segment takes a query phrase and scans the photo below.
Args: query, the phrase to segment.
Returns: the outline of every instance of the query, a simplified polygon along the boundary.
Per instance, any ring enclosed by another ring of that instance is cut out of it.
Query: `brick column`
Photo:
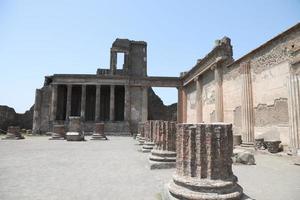
[[[176,163],[176,124],[175,122],[165,121],[155,121],[157,122],[156,127],[155,142],[155,146],[151,152],[151,154],[149,158],[150,165],[150,169],[154,169],[171,168],[175,167]]]
[[[143,127],[145,127],[144,132],[145,130],[145,142],[143,144],[142,148],[142,152],[146,153],[150,152],[153,148],[155,144],[153,140],[154,135],[156,123],[158,121],[151,120],[149,120],[145,122],[145,126]]]
[[[81,100],[81,118],[84,122],[85,118],[85,114],[86,100],[86,85],[82,85]]]
[[[288,82],[288,101],[289,121],[289,131],[290,147],[293,154],[300,154],[300,75],[293,72],[293,68],[291,70]]]
[[[69,116],[71,115],[71,106],[72,98],[71,100],[72,96],[72,85],[67,85],[67,96],[66,111],[66,120],[69,120]]]
[[[202,100],[202,89],[203,89],[202,87],[201,76],[198,76],[196,80],[195,79],[196,83],[196,118],[198,119],[196,119],[198,123],[204,122],[203,121]]]
[[[242,79],[242,103],[241,107],[242,121],[242,145],[245,146],[253,146],[254,144],[254,119],[253,102],[252,89],[252,85],[250,67],[250,62],[243,62],[245,63],[241,63]]]
[[[96,85],[96,96],[95,111],[95,121],[100,121],[100,105],[101,89],[101,85]]]
[[[116,86],[112,85],[110,87],[110,113],[109,111],[110,115],[110,121],[114,121],[115,119],[115,87]]]
[[[222,81],[222,66],[221,66],[217,63],[215,67],[214,67],[215,85],[215,110],[216,122],[223,122],[223,98]]]
[[[237,184],[237,177],[233,175],[232,168],[232,162],[231,157],[233,152],[232,135],[232,125],[224,123],[214,123],[210,124],[177,124],[177,149],[176,172],[168,187],[169,193],[173,198],[178,199],[192,200],[199,199],[220,199],[224,200],[241,199],[243,189]]]
[[[55,84],[53,84],[52,87],[51,105],[51,121],[55,121],[56,120],[57,106],[57,87],[59,87]]]

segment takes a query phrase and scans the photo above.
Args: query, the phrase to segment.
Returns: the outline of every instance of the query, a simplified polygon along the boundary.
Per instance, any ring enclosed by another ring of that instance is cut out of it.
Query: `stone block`
[[[14,140],[25,139],[24,135],[23,137],[20,130],[20,127],[16,126],[9,126],[5,138],[3,138],[1,139],[8,140]]]
[[[92,136],[91,140],[108,140],[104,132],[104,123],[95,123],[95,128],[93,129],[95,129]]]

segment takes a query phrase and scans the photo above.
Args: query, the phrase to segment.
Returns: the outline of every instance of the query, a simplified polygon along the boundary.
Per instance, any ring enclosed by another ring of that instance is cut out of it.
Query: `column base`
[[[147,153],[152,152],[150,151],[154,148],[155,144],[152,142],[144,142],[143,146],[142,147],[142,151],[143,153]]]
[[[16,140],[25,139],[25,137],[20,134],[21,135],[10,134],[12,133],[7,133],[4,139],[3,137],[2,140]]]
[[[84,141],[85,139],[84,140],[84,135],[78,132],[67,132],[66,136],[66,140],[69,141]]]
[[[92,136],[91,140],[108,140],[108,139],[105,134],[100,134],[94,133]]]
[[[143,145],[145,142],[145,138],[144,137],[140,137],[138,140],[138,144],[141,145]]]
[[[243,188],[236,183],[237,178],[234,176],[227,180],[226,181],[222,180],[217,180],[189,178],[184,177],[176,175],[174,175],[172,181],[168,185],[168,191],[164,192],[164,196],[168,197],[163,199],[175,200],[179,200],[183,199],[188,200],[240,200],[243,195]]]
[[[250,148],[254,148],[254,142],[242,142],[241,146],[243,147]]]
[[[51,140],[64,140],[65,139],[65,135],[63,135],[56,133],[51,133],[51,138],[48,139]]]
[[[151,154],[149,157],[150,169],[166,169],[175,168],[176,166],[176,152],[168,151],[164,151],[152,149]]]

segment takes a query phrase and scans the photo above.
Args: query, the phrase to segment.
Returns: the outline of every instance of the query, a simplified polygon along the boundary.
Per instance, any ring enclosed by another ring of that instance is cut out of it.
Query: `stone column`
[[[52,85],[52,90],[51,105],[51,120],[52,122],[56,120],[57,106],[57,87],[59,87],[55,84]]]
[[[66,112],[66,121],[69,120],[69,116],[71,116],[71,106],[72,98],[71,100],[72,96],[72,85],[67,85],[67,97]]]
[[[110,87],[110,113],[109,111],[110,115],[110,121],[114,121],[115,119],[115,87],[116,86],[112,85]]]
[[[293,154],[296,155],[296,154],[300,155],[300,86],[300,76],[299,74],[295,74],[291,69],[288,82],[288,101],[289,121],[289,131],[290,147]]]
[[[198,119],[196,119],[198,123],[199,123],[203,122],[202,100],[202,89],[201,76],[198,76],[196,80],[196,118]]]
[[[182,104],[181,108],[182,116],[182,123],[186,123],[187,121],[187,97],[185,88],[183,87],[181,91],[181,96]]]
[[[241,107],[242,121],[242,145],[245,146],[253,146],[254,144],[254,117],[253,104],[252,87],[250,62],[243,62],[245,63],[241,63],[242,81],[242,103]]]
[[[33,121],[33,134],[40,134],[40,123],[41,115],[40,117],[41,108],[42,92],[42,90],[40,89],[36,89],[35,102],[34,106]]]
[[[142,122],[143,122],[147,121],[148,117],[148,87],[143,87],[142,90]]]
[[[82,85],[81,100],[81,118],[84,122],[85,118],[85,114],[86,100],[86,85]]]
[[[178,96],[177,109],[177,121],[178,123],[182,123],[183,119],[182,121],[182,87],[177,87],[178,92]]]
[[[150,169],[161,169],[172,168],[176,166],[176,124],[175,122],[165,121],[158,121],[158,126],[155,128],[159,129],[156,131],[155,138],[155,146],[151,152],[151,154],[149,158],[150,165]]]
[[[215,85],[215,110],[216,122],[223,122],[223,98],[222,81],[222,66],[219,66],[221,65],[217,63],[215,67],[214,67]]]
[[[96,85],[96,96],[95,111],[95,121],[100,121],[100,106],[101,90],[101,85]]]
[[[125,88],[124,107],[124,121],[130,121],[130,113],[131,109],[130,94],[130,86],[128,85],[123,86],[125,87],[124,90]]]
[[[145,153],[151,152],[155,144],[153,141],[153,138],[156,130],[155,128],[157,124],[158,120],[149,120],[145,122],[145,130],[144,128],[145,134],[145,142],[143,144],[142,148],[142,152]]]
[[[232,125],[225,123],[214,123],[210,124],[177,124],[177,143],[176,150],[177,154],[176,163],[176,172],[168,187],[169,195],[173,197],[169,199],[199,200],[203,199],[219,199],[226,200],[241,199],[243,190],[237,183],[237,178],[232,171],[232,162],[231,157],[233,152],[232,135]]]

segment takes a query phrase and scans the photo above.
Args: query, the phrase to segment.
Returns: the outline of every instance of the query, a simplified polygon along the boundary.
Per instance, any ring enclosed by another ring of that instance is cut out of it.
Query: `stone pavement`
[[[119,200],[156,200],[160,199],[160,193],[164,184],[171,180],[174,169],[154,170],[149,170],[148,161],[149,154],[144,154],[136,151],[142,147],[134,143],[138,143],[130,137],[118,137],[109,137],[109,141],[90,141],[88,137],[86,142],[71,142],[56,140],[48,140],[48,137],[28,137],[24,140],[12,141],[0,140],[0,200],[26,200],[49,199],[54,200],[58,199],[71,200]],[[233,165],[234,173],[239,177],[239,184],[243,187],[246,194],[252,198],[260,200],[283,200],[281,199],[294,200],[299,199],[300,195],[300,166],[293,165],[292,159],[281,157],[265,155],[255,155],[257,165],[253,166],[237,165]]]

